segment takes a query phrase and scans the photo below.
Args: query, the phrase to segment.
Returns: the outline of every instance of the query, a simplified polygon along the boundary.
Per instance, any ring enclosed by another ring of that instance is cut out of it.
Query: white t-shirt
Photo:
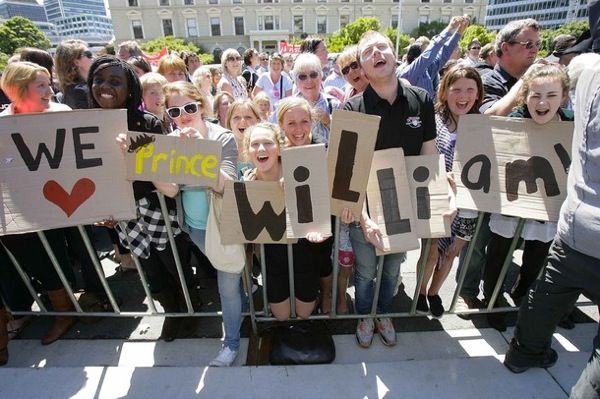
[[[293,89],[293,82],[286,76],[282,74],[280,80],[274,83],[271,79],[270,73],[265,73],[259,77],[256,86],[262,89],[269,97],[271,101],[272,109],[275,110],[280,100],[286,97],[286,92]]]

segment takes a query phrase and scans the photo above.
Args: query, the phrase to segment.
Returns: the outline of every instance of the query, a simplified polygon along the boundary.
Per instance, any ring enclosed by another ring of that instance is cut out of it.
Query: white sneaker
[[[229,367],[235,360],[238,354],[238,351],[233,351],[228,347],[223,347],[219,352],[216,358],[213,359],[209,364],[209,366],[214,367]]]

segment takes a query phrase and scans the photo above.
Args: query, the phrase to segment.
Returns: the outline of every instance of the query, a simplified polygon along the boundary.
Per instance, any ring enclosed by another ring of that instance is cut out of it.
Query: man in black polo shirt
[[[358,58],[362,68],[370,83],[364,92],[350,99],[345,105],[344,109],[380,116],[381,120],[377,137],[375,150],[401,147],[406,155],[433,154],[437,153],[435,145],[436,130],[432,100],[425,90],[415,87],[406,86],[395,76],[396,60],[391,41],[379,32],[369,31],[364,34],[358,45]],[[370,219],[366,205],[360,218],[360,225],[355,224],[350,230],[350,236],[356,259],[355,277],[356,307],[359,314],[370,314],[374,293],[374,281],[377,271],[377,259],[374,248],[383,249],[379,226]],[[385,255],[383,265],[383,275],[379,294],[377,314],[390,312],[401,264],[405,257],[404,253]],[[356,336],[360,346],[369,347],[373,338],[375,323],[384,345],[392,346],[396,344],[396,336],[393,324],[390,318],[381,318],[374,321],[370,319],[362,319],[358,322]]]
[[[516,104],[518,92],[521,86],[521,77],[536,60],[538,51],[541,46],[538,23],[533,19],[525,19],[509,22],[497,35],[495,45],[498,62],[492,71],[482,76],[484,92],[484,99],[480,108],[480,112],[490,115],[506,116],[510,113]],[[479,294],[479,285],[486,262],[486,248],[490,239],[489,220],[489,214],[486,213],[477,237],[475,238],[474,249],[455,310],[459,312],[481,306],[477,298]],[[490,325],[500,331],[506,330],[506,324],[503,313],[493,313],[486,316]],[[464,266],[466,247],[461,254],[458,270],[456,276],[460,276],[460,271]],[[500,307],[508,306],[502,295],[498,295],[495,306]],[[489,273],[497,273],[497,271],[488,270]]]

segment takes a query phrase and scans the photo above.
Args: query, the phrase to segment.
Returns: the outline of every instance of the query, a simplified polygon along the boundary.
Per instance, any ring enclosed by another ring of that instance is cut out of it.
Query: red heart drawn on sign
[[[58,182],[51,180],[46,182],[43,188],[43,193],[45,198],[62,209],[69,218],[77,209],[83,203],[95,192],[95,185],[93,181],[87,178],[82,178],[76,182],[70,194],[66,192]]]

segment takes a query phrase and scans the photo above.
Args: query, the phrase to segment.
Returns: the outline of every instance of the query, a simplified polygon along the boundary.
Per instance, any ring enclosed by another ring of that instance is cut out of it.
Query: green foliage
[[[156,53],[166,46],[169,50],[169,52],[174,52],[189,51],[197,53],[200,52],[198,48],[195,44],[191,43],[186,43],[183,39],[170,36],[165,37],[158,37],[142,44],[141,45],[142,50],[147,53]]]
[[[10,55],[14,54],[17,49],[25,47],[33,47],[45,50],[51,46],[50,42],[34,23],[29,19],[19,16],[15,16],[0,24],[0,52]]]
[[[432,21],[430,22],[421,24],[415,29],[411,33],[411,37],[417,38],[421,36],[425,36],[430,38],[440,33],[447,25],[447,24],[441,21]]]
[[[333,35],[329,37],[327,45],[329,52],[341,52],[348,46],[357,44],[361,37],[366,31],[371,30],[379,31],[381,28],[381,24],[377,18],[371,17],[363,17],[357,19],[343,28],[335,32]]]
[[[410,42],[410,36],[402,32],[399,37],[398,56],[399,58],[406,52],[406,48]],[[388,27],[383,33],[390,39],[394,46],[394,49],[396,46],[396,42],[398,34],[397,30],[392,27]]]
[[[463,34],[459,44],[461,48],[466,49],[468,45],[473,39],[477,38],[482,46],[495,41],[496,35],[496,31],[487,31],[484,26],[480,25],[470,25]]]
[[[3,71],[5,68],[7,64],[9,57],[8,55],[0,52],[0,71]]]

